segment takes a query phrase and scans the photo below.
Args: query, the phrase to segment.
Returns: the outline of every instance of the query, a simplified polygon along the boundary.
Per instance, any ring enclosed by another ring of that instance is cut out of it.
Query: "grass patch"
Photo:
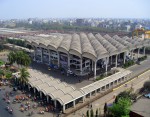
[[[108,74],[104,73],[102,74],[96,78],[96,81],[101,80],[106,77],[110,76],[116,73],[116,72],[120,72],[117,70],[113,70],[107,73]]]
[[[1,60],[0,61],[0,66],[5,64],[5,62]]]
[[[144,57],[138,58],[138,62],[139,60],[140,62],[146,60],[147,58],[147,56],[142,56]]]
[[[134,60],[130,60],[126,62],[123,66],[123,68],[127,68],[135,64]]]

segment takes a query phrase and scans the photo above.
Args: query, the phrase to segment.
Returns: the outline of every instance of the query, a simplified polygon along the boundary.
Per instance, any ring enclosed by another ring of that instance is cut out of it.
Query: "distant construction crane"
[[[139,28],[141,29],[135,29],[132,33],[132,38],[134,38],[134,36],[139,37],[139,38],[143,36],[140,35],[144,35],[144,39],[150,39],[150,30],[146,30],[143,28]]]

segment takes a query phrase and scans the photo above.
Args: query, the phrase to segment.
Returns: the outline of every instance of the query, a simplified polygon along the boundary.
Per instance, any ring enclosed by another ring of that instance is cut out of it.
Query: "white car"
[[[67,73],[68,74],[72,75],[74,73],[70,70],[68,70]]]
[[[143,95],[145,96],[145,97],[150,99],[150,93],[148,94]]]

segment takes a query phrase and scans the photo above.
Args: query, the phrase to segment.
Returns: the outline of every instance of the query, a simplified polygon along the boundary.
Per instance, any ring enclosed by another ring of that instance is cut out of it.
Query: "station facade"
[[[149,47],[150,41],[148,40],[132,39],[133,38],[126,37],[120,38],[120,37],[116,35],[112,37],[111,37],[107,34],[103,36],[102,37],[99,33],[95,35],[91,33],[88,34],[82,33],[78,34],[57,34],[32,36],[27,36],[21,37],[26,40],[26,43],[32,46],[34,50],[33,59],[34,61],[41,62],[47,64],[51,67],[55,68],[59,68],[60,67],[66,70],[70,70],[77,75],[81,76],[86,75],[90,73],[94,73],[94,78],[96,78],[96,74],[97,70],[104,69],[107,74],[108,68],[109,66],[113,65],[116,67],[121,64],[124,64],[126,61],[134,59],[138,59],[141,52],[144,56],[145,54],[145,49],[148,45]],[[134,53],[134,52],[136,52],[136,57]]]

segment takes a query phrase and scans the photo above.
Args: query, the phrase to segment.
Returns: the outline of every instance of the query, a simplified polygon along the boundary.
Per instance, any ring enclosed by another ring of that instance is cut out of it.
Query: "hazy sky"
[[[105,18],[150,18],[150,0],[0,0],[0,19],[4,19],[21,18],[36,18],[34,17],[43,18],[70,18],[74,17],[83,18],[87,18],[91,17],[98,18],[104,17]]]

